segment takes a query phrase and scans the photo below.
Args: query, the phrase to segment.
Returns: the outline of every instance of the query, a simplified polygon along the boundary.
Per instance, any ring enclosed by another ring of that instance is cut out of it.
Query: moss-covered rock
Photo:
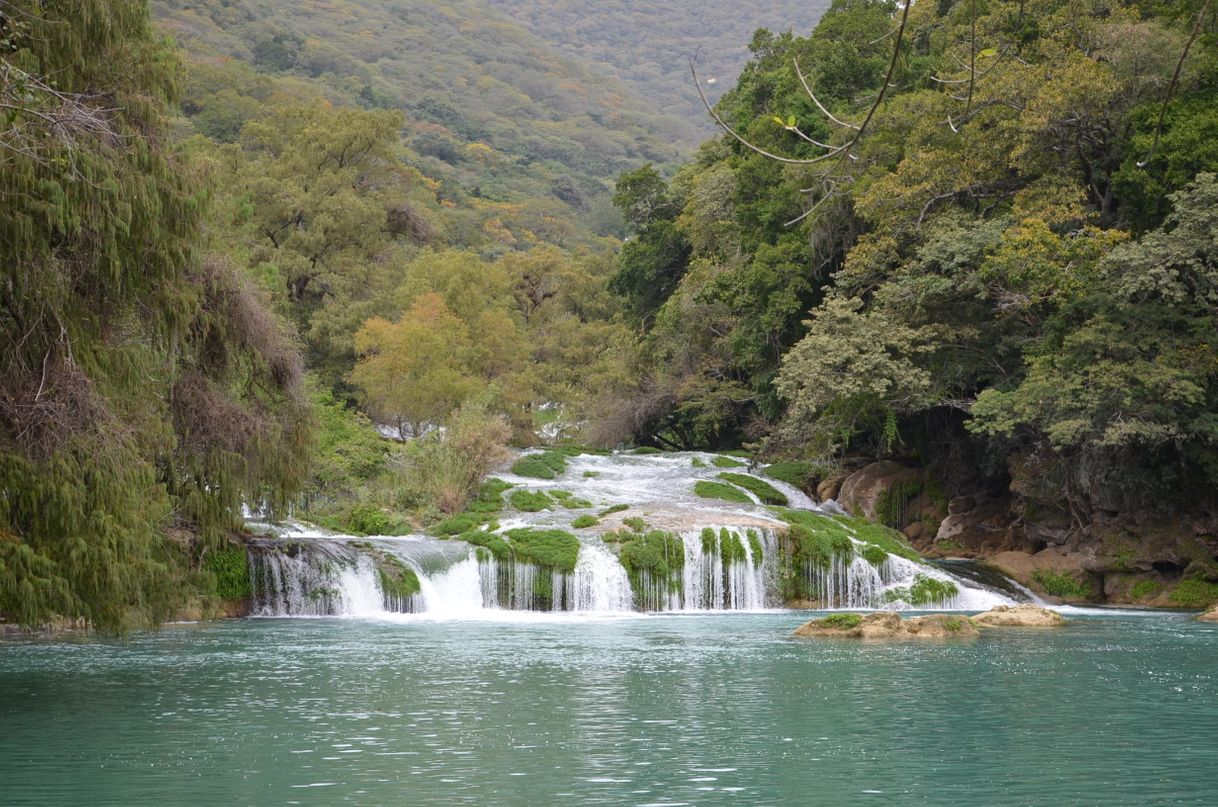
[[[548,450],[540,453],[522,456],[511,466],[511,472],[516,475],[547,480],[552,480],[566,472],[567,453],[559,450]]]
[[[513,557],[519,561],[553,569],[569,574],[574,571],[578,557],[580,543],[576,536],[564,530],[522,528],[506,531],[505,536],[509,543]]]
[[[894,612],[878,612],[864,615],[852,614],[834,614],[824,618],[810,621],[795,630],[794,635],[803,638],[901,639],[930,639],[975,638],[980,634],[970,620],[962,616],[946,615],[933,615],[904,619]]]
[[[545,492],[522,489],[516,489],[509,496],[509,501],[512,507],[522,512],[539,512],[550,508],[554,502]]]
[[[753,503],[751,498],[740,489],[724,482],[718,482],[707,480],[698,480],[695,484],[694,492],[699,497],[711,499],[718,499],[730,502],[748,504]]]
[[[764,504],[786,507],[790,502],[787,497],[767,482],[754,476],[738,473],[723,472],[718,475],[723,480],[751,492]]]

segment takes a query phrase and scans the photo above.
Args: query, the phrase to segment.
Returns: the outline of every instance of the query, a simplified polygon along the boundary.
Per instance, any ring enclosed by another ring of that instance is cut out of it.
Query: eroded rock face
[[[877,505],[882,495],[891,488],[902,483],[919,480],[921,475],[920,471],[886,460],[870,464],[855,472],[845,479],[837,496],[837,501],[853,513],[871,519],[877,518]]]
[[[795,630],[793,635],[804,638],[902,639],[907,638],[938,639],[947,638],[970,638],[980,635],[975,626],[965,617],[946,615],[932,615],[904,619],[894,612],[877,612],[864,615],[841,613],[808,622]]]
[[[1066,619],[1056,612],[1031,604],[1021,604],[1016,606],[999,605],[988,611],[970,618],[973,624],[985,627],[1021,627],[1036,628],[1059,627],[1066,624]]]
[[[1211,610],[1197,617],[1199,621],[1218,623],[1218,607],[1216,607]]]

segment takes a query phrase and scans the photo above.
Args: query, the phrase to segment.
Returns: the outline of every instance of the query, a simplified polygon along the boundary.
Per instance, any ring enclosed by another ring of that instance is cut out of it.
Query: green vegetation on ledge
[[[719,474],[719,478],[752,492],[765,504],[786,507],[789,502],[788,497],[766,482],[756,477],[744,474],[724,472]]]
[[[699,497],[711,499],[718,499],[730,502],[748,504],[753,503],[751,499],[741,490],[729,484],[705,480],[698,480],[695,484],[694,492]]]

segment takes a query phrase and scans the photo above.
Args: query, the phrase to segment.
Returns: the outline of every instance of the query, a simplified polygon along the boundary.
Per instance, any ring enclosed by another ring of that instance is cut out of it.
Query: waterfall
[[[615,612],[631,610],[634,597],[626,571],[616,557],[605,548],[591,543],[586,543],[581,546],[577,563],[570,587],[572,610],[579,612]]]

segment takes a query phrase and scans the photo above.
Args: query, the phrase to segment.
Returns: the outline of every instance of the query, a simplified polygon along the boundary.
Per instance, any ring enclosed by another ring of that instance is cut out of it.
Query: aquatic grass
[[[499,512],[503,506],[502,494],[514,486],[512,484],[496,478],[490,478],[481,483],[474,498],[466,508],[467,512],[490,513]]]
[[[719,474],[719,478],[730,483],[749,491],[758,497],[765,505],[787,506],[789,502],[788,497],[768,483],[756,477],[745,474],[724,472]]]
[[[694,457],[691,461],[692,467],[697,468],[704,468],[708,467],[707,463],[699,457]]]
[[[511,470],[515,475],[548,480],[552,480],[565,473],[567,456],[564,452],[557,450],[548,450],[540,453],[526,455],[520,458],[512,465]]]
[[[503,561],[509,559],[512,553],[508,543],[499,534],[483,530],[478,530],[465,533],[459,536],[460,540],[490,552],[498,560]],[[480,555],[478,559],[483,559]]]
[[[921,574],[917,574],[912,585],[905,587],[898,587],[890,589],[883,594],[885,602],[892,602],[903,601],[913,607],[928,605],[942,605],[959,595],[959,588],[955,583]]]
[[[524,489],[516,489],[509,496],[509,501],[513,508],[522,512],[539,512],[550,508],[554,502],[542,491],[535,491]]]
[[[407,566],[398,559],[391,556],[381,555],[377,560],[379,580],[383,594],[405,600],[421,592],[420,582],[415,571]]]
[[[578,538],[571,533],[561,530],[549,529],[520,528],[507,531],[505,535],[510,545],[513,556],[519,561],[533,563],[538,566],[552,568],[568,574],[574,572],[580,546]]]
[[[908,544],[902,535],[892,528],[861,518],[850,516],[834,516],[837,521],[847,526],[858,540],[881,547],[889,554],[896,555],[912,561],[921,562],[922,558],[916,550]]]
[[[628,452],[633,455],[655,455],[663,453],[661,449],[649,446],[639,446]]]
[[[711,460],[712,466],[719,468],[741,468],[746,467],[746,463],[726,456],[716,455]]]
[[[817,474],[817,468],[813,463],[805,461],[782,461],[767,465],[761,468],[761,473],[769,477],[793,486],[801,490],[808,490]]]
[[[874,566],[880,566],[888,559],[888,553],[882,548],[873,544],[867,544],[859,554],[867,561]]]
[[[759,533],[754,529],[747,530],[747,537],[752,555],[753,563],[755,567],[760,567],[764,559],[764,554],[762,542]]]
[[[435,534],[443,536],[455,536],[478,528],[491,522],[492,518],[487,514],[471,512],[465,512],[447,519],[433,526],[430,531]]]
[[[623,518],[622,524],[625,526],[636,532],[645,532],[647,528],[647,525],[644,519],[640,517]]]
[[[572,527],[578,529],[583,529],[593,527],[599,524],[600,520],[595,516],[585,514],[587,515],[582,515],[573,520]]]
[[[616,504],[601,510],[598,514],[599,517],[603,518],[616,513],[625,511],[630,509],[630,505],[626,504]]]
[[[642,534],[634,533],[621,543],[620,561],[629,574],[637,575],[641,571],[645,570],[651,573],[653,577],[664,578],[683,569],[685,561],[684,544],[678,535],[660,530],[654,530]]]
[[[585,509],[593,506],[591,502],[585,499],[575,497],[571,497],[562,500],[561,503],[564,508],[569,509]]]
[[[751,504],[754,502],[743,491],[727,483],[704,480],[698,480],[695,484],[694,491],[696,495],[702,498],[717,499],[735,503]]]

